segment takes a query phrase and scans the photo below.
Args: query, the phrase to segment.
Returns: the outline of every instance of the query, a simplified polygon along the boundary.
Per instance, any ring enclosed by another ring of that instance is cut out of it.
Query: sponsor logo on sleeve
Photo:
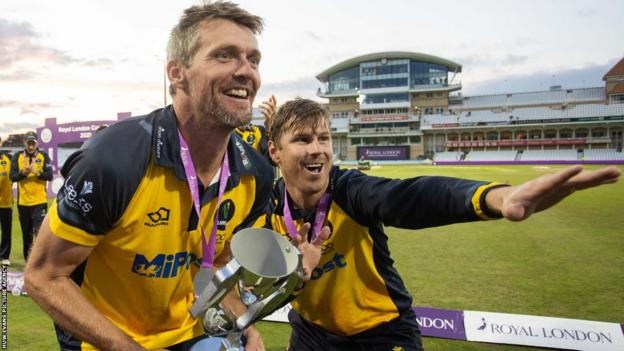
[[[94,187],[93,182],[85,180],[81,189],[77,191],[77,187],[71,183],[71,176],[67,178],[63,187],[59,193],[59,203],[64,204],[71,208],[80,212],[84,215],[87,215],[93,209],[93,205],[85,198],[85,195],[92,194]]]

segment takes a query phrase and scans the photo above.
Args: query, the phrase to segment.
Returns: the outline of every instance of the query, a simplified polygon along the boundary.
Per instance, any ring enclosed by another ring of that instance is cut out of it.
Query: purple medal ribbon
[[[313,240],[316,236],[321,230],[325,220],[329,206],[331,196],[329,192],[326,192],[321,198],[317,206],[316,211],[314,223],[311,240]],[[292,218],[291,212],[289,208],[287,192],[285,185],[284,187],[284,214],[285,222],[290,238],[294,239],[297,234],[298,236],[298,231],[294,222]]]
[[[218,199],[213,227],[211,232],[209,244],[207,243],[203,226],[201,223],[201,204],[198,187],[198,182],[191,155],[187,144],[179,130],[178,131],[180,142],[180,153],[188,183],[198,218],[198,224],[200,228],[202,237],[202,255],[201,268],[213,268],[213,264],[214,260],[216,243],[216,236],[218,224],[218,216],[219,208],[226,185],[228,177],[230,176],[229,167],[228,155],[226,150],[222,164],[219,183],[219,188]]]

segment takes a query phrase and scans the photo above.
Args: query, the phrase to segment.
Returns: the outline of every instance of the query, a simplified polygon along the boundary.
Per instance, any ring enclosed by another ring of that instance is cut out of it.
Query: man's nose
[[[248,79],[253,80],[255,76],[259,77],[259,74],[256,68],[247,58],[243,57],[238,60],[238,65],[236,70],[234,74],[237,77],[243,77]]]
[[[318,139],[316,138],[314,138],[309,144],[309,146],[308,151],[313,154],[317,154],[321,152],[322,149]]]

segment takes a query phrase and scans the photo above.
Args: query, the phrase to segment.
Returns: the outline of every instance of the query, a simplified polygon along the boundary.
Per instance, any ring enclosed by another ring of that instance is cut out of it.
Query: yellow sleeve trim
[[[486,190],[495,187],[505,186],[505,184],[499,183],[491,183],[478,187],[472,197],[471,201],[476,214],[483,220],[490,220],[495,218],[488,217],[485,213],[481,205],[481,198]],[[485,204],[485,201],[482,202]]]
[[[59,217],[57,207],[57,201],[54,199],[49,211],[49,218],[50,228],[54,235],[65,240],[81,245],[91,247],[96,246],[103,237],[103,235],[94,235],[80,229],[64,223]]]

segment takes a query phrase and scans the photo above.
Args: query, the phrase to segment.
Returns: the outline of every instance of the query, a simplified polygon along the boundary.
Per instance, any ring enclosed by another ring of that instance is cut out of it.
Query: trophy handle
[[[232,260],[226,265],[217,271],[216,270],[214,277],[201,294],[197,297],[190,310],[191,316],[196,319],[203,312],[214,304],[220,301],[225,294],[232,288],[237,281],[238,274],[241,268],[240,264],[236,260]]]

